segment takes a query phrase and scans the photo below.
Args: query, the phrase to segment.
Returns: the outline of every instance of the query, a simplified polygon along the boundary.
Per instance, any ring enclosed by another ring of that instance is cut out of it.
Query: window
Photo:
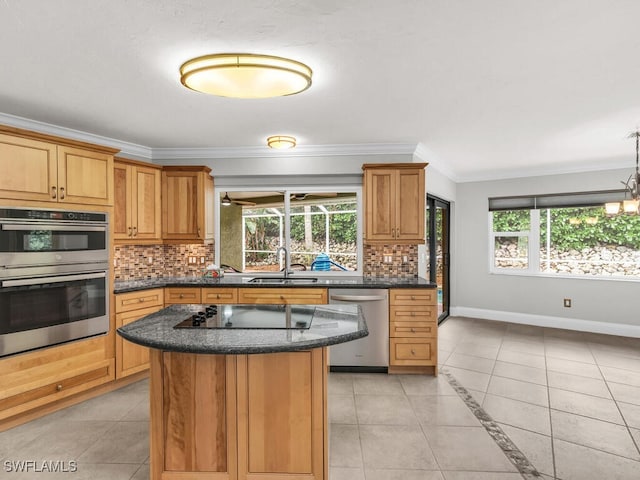
[[[300,192],[292,190],[268,191],[251,190],[219,191],[219,239],[216,243],[216,257],[227,270],[246,273],[269,272],[280,272],[284,267],[284,256],[277,254],[278,247],[285,246],[289,253],[291,270],[307,270],[316,272],[347,273],[358,273],[361,268],[361,255],[360,188],[350,187],[343,190],[335,188],[320,192],[316,186],[313,191]]]
[[[607,216],[604,209],[604,202],[621,198],[621,192],[590,192],[558,195],[547,195],[527,197],[507,197],[489,200],[490,212],[491,258],[490,271],[495,272],[522,272],[537,274],[602,277],[640,278],[640,215],[623,215]]]

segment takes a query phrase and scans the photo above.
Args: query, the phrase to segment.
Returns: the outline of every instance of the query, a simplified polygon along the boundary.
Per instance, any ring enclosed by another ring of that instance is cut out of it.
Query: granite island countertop
[[[305,350],[346,342],[367,336],[368,329],[360,307],[356,305],[325,305],[281,306],[284,312],[286,308],[302,307],[311,311],[309,328],[299,328],[294,325],[288,328],[173,328],[179,323],[195,313],[205,310],[206,305],[194,304],[170,306],[119,328],[117,333],[127,340],[140,345],[161,350],[201,354],[247,354],[283,352]],[[232,319],[234,312],[254,316],[256,322],[273,311],[274,305],[218,305],[220,313],[227,312]]]
[[[261,288],[319,288],[430,288],[434,289],[438,286],[420,277],[405,278],[393,277],[331,276],[317,276],[318,280],[314,282],[304,283],[251,283],[250,280],[261,275],[237,275],[233,274],[218,278],[204,277],[160,277],[147,279],[116,281],[114,285],[114,294],[123,293],[154,288],[175,287],[238,287]],[[313,277],[312,274],[298,275],[298,277]],[[291,277],[295,280],[296,274]]]

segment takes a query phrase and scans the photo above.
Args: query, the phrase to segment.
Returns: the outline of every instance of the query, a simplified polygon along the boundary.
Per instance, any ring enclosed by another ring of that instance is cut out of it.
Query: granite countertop
[[[386,277],[337,276],[318,276],[317,282],[309,283],[250,283],[249,281],[253,278],[262,276],[261,275],[228,275],[220,278],[202,277],[159,277],[155,278],[124,281],[116,281],[114,285],[114,294],[123,293],[154,288],[173,287],[235,287],[268,288],[294,287],[299,288],[316,288],[320,287],[327,288],[437,288],[436,284],[419,277],[408,278]],[[312,277],[312,275],[292,275],[293,280],[297,277]]]
[[[185,305],[173,305],[119,328],[116,332],[124,338],[134,343],[148,347],[168,351],[205,354],[247,354],[281,352],[304,350],[342,343],[364,337],[368,335],[368,329],[360,307],[356,305],[308,305],[303,307],[313,312],[309,329],[295,328],[218,328],[214,329],[194,328],[173,328],[176,324],[196,313],[205,309],[205,305],[193,304]],[[272,311],[274,306],[251,305],[221,306],[217,309],[227,308],[250,309],[252,316],[254,311],[256,322],[268,311]]]

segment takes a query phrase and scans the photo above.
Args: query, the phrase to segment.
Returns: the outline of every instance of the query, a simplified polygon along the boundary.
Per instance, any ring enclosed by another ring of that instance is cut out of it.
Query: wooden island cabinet
[[[257,305],[225,305],[225,317],[229,327],[198,326],[175,329],[175,324],[199,310],[200,304],[171,306],[118,329],[118,334],[136,344],[151,347],[150,406],[150,479],[158,480],[328,480],[328,420],[327,407],[328,345],[359,339],[368,334],[362,312],[353,305],[331,306],[306,305],[296,313],[308,323],[308,329],[289,324],[293,311]],[[230,327],[239,322],[255,322],[256,328],[241,327],[242,331]],[[267,315],[273,323],[268,327],[258,326]]]

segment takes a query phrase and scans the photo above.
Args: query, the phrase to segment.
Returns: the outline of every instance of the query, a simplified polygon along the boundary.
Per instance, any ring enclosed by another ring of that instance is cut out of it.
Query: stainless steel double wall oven
[[[0,357],[74,340],[107,333],[109,329],[109,289],[108,214],[101,212],[87,212],[0,207]]]

